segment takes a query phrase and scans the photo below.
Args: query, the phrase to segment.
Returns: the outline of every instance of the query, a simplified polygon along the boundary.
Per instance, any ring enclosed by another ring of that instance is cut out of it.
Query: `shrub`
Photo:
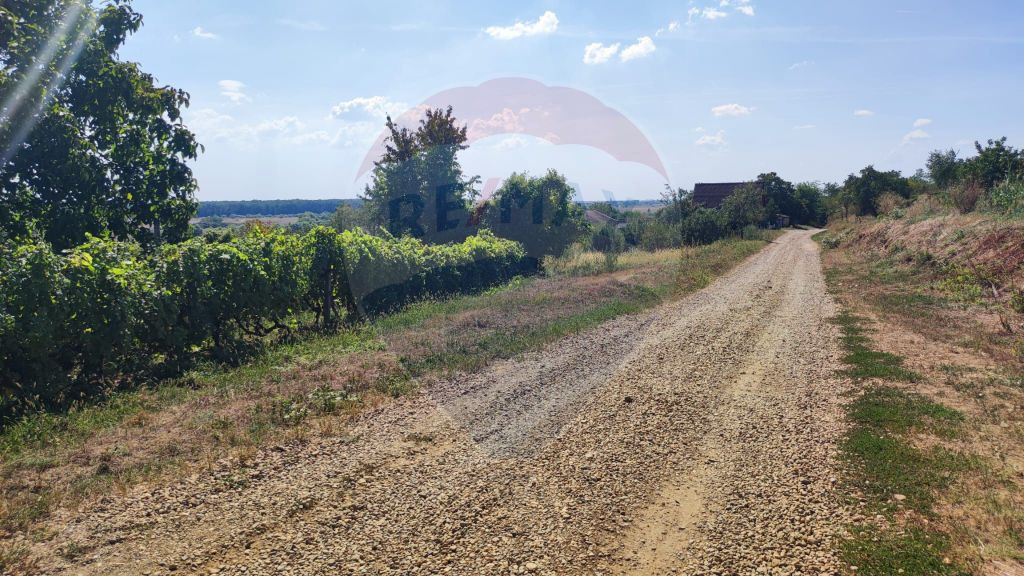
[[[1012,310],[1018,314],[1024,314],[1024,290],[1019,289],[1015,289],[1012,294],[1009,302]]]
[[[965,214],[974,211],[985,190],[980,185],[973,181],[968,181],[957,185],[949,190],[949,194],[951,202],[960,212]]]
[[[1024,211],[1024,179],[1017,178],[1006,180],[998,184],[989,191],[989,203],[993,209],[1003,213],[1014,213],[1018,214]]]
[[[0,416],[16,403],[22,409],[43,405],[51,401],[66,403],[87,396],[93,384],[141,362],[134,345],[146,330],[144,319],[152,307],[153,281],[152,272],[142,257],[138,245],[87,236],[86,243],[57,255],[45,241],[31,241],[18,246],[7,245],[0,252],[0,368]]]
[[[83,245],[57,254],[41,239],[0,243],[0,420],[30,409],[62,406],[100,394],[118,382],[164,369],[176,371],[186,367],[196,355],[211,354],[221,360],[237,361],[245,348],[259,345],[273,332],[289,332],[303,313],[312,313],[314,324],[328,330],[343,320],[356,320],[399,307],[416,299],[484,289],[537,269],[519,244],[484,231],[453,245],[426,245],[412,238],[376,237],[357,229],[341,232],[318,226],[301,237],[256,224],[223,241],[195,238],[145,254],[136,242],[89,237]]]
[[[878,210],[880,214],[889,216],[894,219],[898,219],[903,217],[906,212],[902,209],[907,205],[907,201],[902,197],[894,193],[886,192],[881,195],[877,201]]]
[[[592,243],[594,250],[602,253],[605,258],[605,267],[607,271],[613,271],[616,267],[619,255],[624,251],[625,245],[625,240],[621,231],[617,229],[614,225],[608,224],[601,228],[593,237]]]

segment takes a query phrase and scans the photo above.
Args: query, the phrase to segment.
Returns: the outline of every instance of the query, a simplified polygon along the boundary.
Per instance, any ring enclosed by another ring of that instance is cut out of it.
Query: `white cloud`
[[[724,18],[728,16],[728,13],[717,9],[712,7],[707,7],[700,11],[701,18],[710,20],[714,20]]]
[[[485,29],[485,32],[492,37],[501,40],[508,40],[526,36],[531,36],[554,33],[557,29],[558,23],[558,19],[555,13],[551,11],[546,11],[534,22],[516,22],[512,25],[503,27],[499,26],[492,26]]]
[[[793,64],[789,67],[789,70],[795,70],[810,66],[814,62],[805,60],[803,61],[797,62]]]
[[[591,43],[586,46],[584,52],[583,63],[590,65],[605,63],[618,53],[620,47],[619,43],[606,46],[601,43]]]
[[[529,143],[527,139],[520,135],[516,134],[505,137],[501,139],[492,146],[492,149],[499,151],[507,151],[526,147]]]
[[[337,118],[348,113],[355,111],[360,111],[372,117],[382,119],[389,115],[395,116],[403,112],[408,109],[408,105],[404,103],[392,101],[383,96],[373,96],[369,97],[359,97],[346,101],[340,102],[332,108],[329,118]]]
[[[343,148],[354,147],[366,147],[372,144],[381,131],[381,126],[377,123],[362,121],[357,122],[347,122],[341,125],[330,140],[330,145],[333,147]]]
[[[695,143],[696,146],[713,150],[719,150],[724,148],[727,144],[725,137],[725,133],[723,130],[719,130],[715,135],[707,134],[702,135]]]
[[[816,125],[812,124],[806,124],[802,125],[798,125],[793,127],[792,129],[796,131],[800,131],[809,130],[816,128]]]
[[[870,117],[874,115],[874,113],[872,110],[864,109],[858,109],[853,112],[853,115],[857,117]]]
[[[214,40],[220,38],[220,36],[214,33],[210,32],[206,30],[200,26],[198,26],[192,30],[192,34],[198,38]]]
[[[913,124],[913,128],[921,128],[932,124],[932,119],[926,118],[918,118]]]
[[[660,28],[655,32],[655,36],[661,36],[668,33],[676,32],[679,28],[681,24],[677,21],[671,21],[666,28]]]
[[[220,94],[230,100],[235,104],[239,104],[252,100],[244,92],[246,85],[240,81],[234,80],[222,80],[217,83],[221,91]]]
[[[634,59],[645,57],[656,51],[656,47],[652,40],[649,36],[639,37],[635,44],[628,46],[622,50],[620,57],[623,62],[627,62]]]
[[[929,133],[919,128],[913,130],[905,135],[902,140],[902,144],[905,145],[909,144],[917,140],[927,139],[931,137]]]
[[[280,25],[304,31],[326,31],[327,27],[319,21],[313,20],[297,20],[284,18],[277,21]]]
[[[751,5],[751,0],[720,0],[719,5],[724,8],[726,7],[733,6],[735,10],[748,16],[754,16],[755,12],[754,6]]]
[[[755,109],[755,108],[733,103],[734,104],[726,104],[714,107],[710,111],[717,117],[728,116],[736,117],[741,116],[746,116],[752,113]]]
[[[233,117],[208,108],[188,113],[186,120],[188,125],[203,141],[223,141],[250,146],[259,143],[281,143],[291,145],[302,145],[314,143],[325,143],[330,141],[330,135],[322,130],[309,130],[304,122],[294,116],[287,116],[255,123],[239,122]]]
[[[751,4],[750,0],[719,0],[718,7],[712,6],[707,6],[702,8],[695,6],[691,6],[687,12],[687,24],[692,25],[695,18],[699,17],[706,20],[716,20],[725,18],[729,16],[729,12],[724,9],[731,7],[737,12],[750,16],[755,16],[755,7]]]

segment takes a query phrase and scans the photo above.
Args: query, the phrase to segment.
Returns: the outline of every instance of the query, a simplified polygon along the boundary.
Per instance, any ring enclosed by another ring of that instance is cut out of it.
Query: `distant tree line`
[[[1007,137],[989,140],[984,144],[975,141],[973,156],[964,158],[955,150],[935,150],[929,154],[925,169],[918,170],[914,175],[905,178],[899,171],[880,171],[871,166],[849,176],[842,185],[831,184],[823,188],[831,217],[872,216],[897,210],[921,195],[937,197],[962,212],[970,212],[980,207],[998,212],[1024,214],[1024,152],[1007,145]]]
[[[205,201],[199,202],[196,216],[200,217],[221,216],[266,216],[295,215],[307,213],[317,214],[332,213],[336,211],[340,205],[345,204],[355,207],[361,205],[362,201],[357,199],[332,199],[314,200],[293,199],[289,200],[258,200],[236,201]]]

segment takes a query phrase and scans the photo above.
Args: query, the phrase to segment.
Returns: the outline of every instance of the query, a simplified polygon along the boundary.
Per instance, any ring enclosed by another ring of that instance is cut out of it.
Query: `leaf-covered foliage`
[[[383,156],[375,164],[371,183],[366,187],[363,198],[370,221],[395,236],[410,235],[432,243],[442,243],[462,240],[472,232],[469,223],[469,206],[477,192],[475,188],[479,178],[465,178],[457,156],[459,152],[467,148],[467,126],[458,127],[451,106],[446,109],[428,109],[415,131],[401,126],[388,117],[386,123],[388,133]]]
[[[532,177],[525,173],[514,173],[505,180],[482,209],[481,224],[499,236],[517,241],[523,244],[529,257],[537,259],[550,255],[559,255],[589,229],[583,208],[574,202],[575,191],[568,183],[563,175],[554,170],[549,170],[543,177]]]
[[[142,25],[142,17],[124,0],[95,3],[84,0],[11,0],[0,3],[0,183],[0,236],[25,238],[35,229],[60,250],[84,242],[87,234],[109,233],[150,245],[157,235],[172,242],[189,236],[188,220],[195,211],[195,180],[186,162],[197,157],[199,146],[190,131],[183,125],[180,110],[190,102],[186,92],[160,85],[135,63],[121,61],[116,54],[125,39]]]
[[[41,238],[0,243],[0,419],[33,407],[63,405],[92,396],[123,380],[180,368],[196,357],[212,355],[223,360],[237,360],[237,347],[255,344],[271,332],[288,332],[299,327],[304,316],[323,329],[383,312],[420,298],[482,289],[533,271],[521,245],[483,232],[454,245],[428,245],[412,238],[376,237],[357,229],[340,232],[319,226],[302,237],[255,225],[222,243],[195,238],[145,253],[137,242],[87,236],[86,243],[58,252]]]

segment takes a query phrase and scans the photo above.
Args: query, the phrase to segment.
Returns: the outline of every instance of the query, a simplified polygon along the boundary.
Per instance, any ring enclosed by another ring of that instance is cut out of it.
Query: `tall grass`
[[[609,271],[605,254],[596,251],[588,250],[579,245],[573,245],[560,257],[550,257],[544,260],[544,268],[546,273],[551,276],[574,277],[599,275]],[[653,252],[634,250],[619,254],[612,271],[633,269],[652,266],[671,265],[678,258],[679,250],[673,249],[666,249]]]

